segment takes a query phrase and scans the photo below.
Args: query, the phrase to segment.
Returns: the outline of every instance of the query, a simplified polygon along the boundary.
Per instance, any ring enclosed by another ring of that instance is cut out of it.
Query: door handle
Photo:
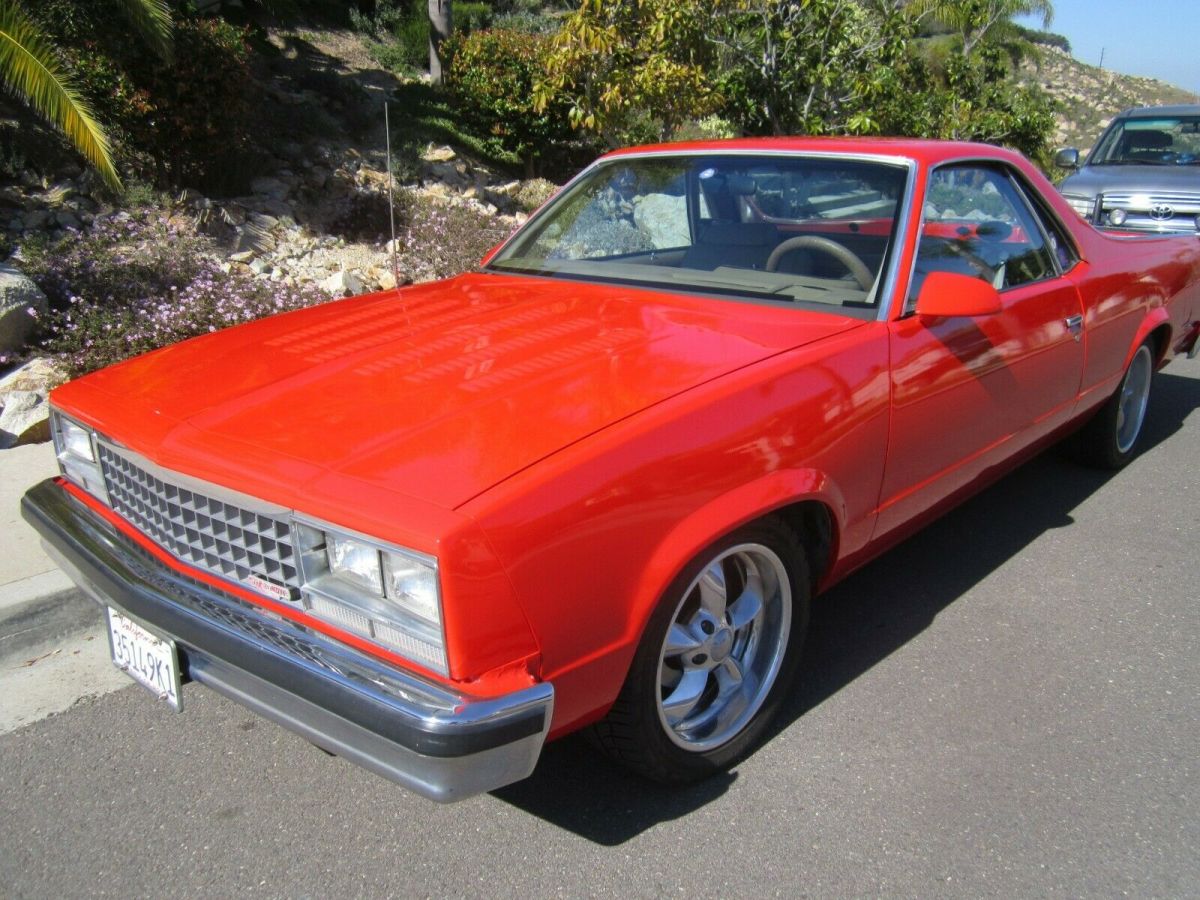
[[[1083,315],[1073,315],[1065,319],[1064,323],[1076,341],[1080,341],[1081,337],[1083,319]]]

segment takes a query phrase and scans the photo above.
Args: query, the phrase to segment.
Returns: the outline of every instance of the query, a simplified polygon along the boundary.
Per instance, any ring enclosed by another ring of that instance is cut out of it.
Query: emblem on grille
[[[256,575],[251,574],[244,579],[244,582],[264,594],[278,600],[289,601],[292,599],[292,593],[288,588],[269,581]]]
[[[1151,218],[1157,221],[1165,221],[1171,219],[1174,214],[1174,208],[1165,204],[1158,204],[1153,206],[1150,212]]]

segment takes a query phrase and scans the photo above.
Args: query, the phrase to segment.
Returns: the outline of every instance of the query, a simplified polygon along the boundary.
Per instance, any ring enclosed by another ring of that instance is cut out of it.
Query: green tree
[[[714,7],[729,0],[585,0],[554,37],[543,76],[534,89],[535,107],[541,112],[558,99],[566,102],[571,125],[598,133],[611,146],[637,140],[669,138],[684,120],[713,112],[720,100],[708,75],[715,58],[715,46],[707,39]]]
[[[121,183],[113,163],[111,144],[106,131],[75,87],[50,38],[41,26],[29,16],[17,0],[0,0],[0,81],[38,115],[60,131],[114,189],[120,189]],[[171,18],[167,0],[119,0],[119,6],[149,46],[163,59],[169,60],[172,52]]]
[[[749,133],[795,134],[878,133],[903,130],[910,125],[909,96],[920,73],[913,71],[908,45],[915,32],[915,21],[891,0],[735,0],[715,8],[716,25],[708,38],[719,47],[717,86],[725,101],[725,113]]]
[[[1044,29],[1053,21],[1053,5],[1051,0],[912,0],[910,7],[917,16],[930,15],[952,29],[961,39],[961,54],[968,57],[984,40],[999,43],[1019,37],[1019,30],[1012,20],[1019,15],[1041,15]]]

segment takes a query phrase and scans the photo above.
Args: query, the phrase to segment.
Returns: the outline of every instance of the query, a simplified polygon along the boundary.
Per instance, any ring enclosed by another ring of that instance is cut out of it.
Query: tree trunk
[[[451,0],[429,0],[427,5],[430,28],[430,73],[432,85],[441,85],[443,81],[443,61],[441,55],[441,48],[442,42],[450,37],[452,28],[452,5]]]

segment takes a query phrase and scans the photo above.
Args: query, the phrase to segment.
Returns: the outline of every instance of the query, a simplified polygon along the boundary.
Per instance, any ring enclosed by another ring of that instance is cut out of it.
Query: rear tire
[[[592,727],[592,740],[618,762],[649,778],[670,784],[694,781],[729,767],[756,745],[794,681],[808,620],[810,583],[807,561],[797,536],[779,520],[768,518],[744,527],[719,540],[696,557],[674,581],[651,616],[618,699],[604,720]]]
[[[1136,454],[1143,429],[1154,373],[1154,347],[1152,341],[1147,340],[1136,351],[1117,390],[1079,433],[1077,444],[1081,458],[1087,463],[1098,467],[1116,470],[1128,464]]]

